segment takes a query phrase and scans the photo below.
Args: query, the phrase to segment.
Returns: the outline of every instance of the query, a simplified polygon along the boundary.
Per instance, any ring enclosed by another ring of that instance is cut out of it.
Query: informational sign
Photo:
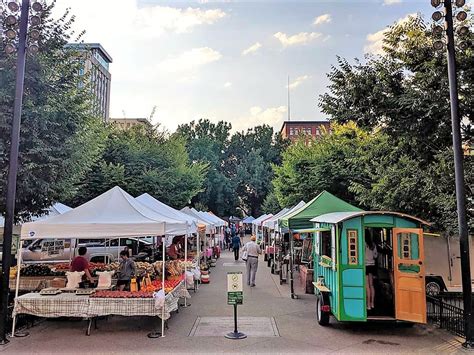
[[[64,240],[45,240],[42,242],[41,249],[41,253],[46,257],[58,256],[63,254],[64,252],[65,245]]]
[[[243,277],[242,272],[227,272],[227,296],[228,304],[231,305],[243,304]]]

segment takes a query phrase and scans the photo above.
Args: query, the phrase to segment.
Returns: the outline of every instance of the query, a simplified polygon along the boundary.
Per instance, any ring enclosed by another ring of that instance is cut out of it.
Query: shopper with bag
[[[252,234],[251,241],[247,242],[243,248],[243,257],[246,256],[247,258],[246,262],[247,276],[247,284],[251,287],[255,287],[255,279],[258,266],[258,257],[261,253],[261,248],[256,242],[256,236]]]

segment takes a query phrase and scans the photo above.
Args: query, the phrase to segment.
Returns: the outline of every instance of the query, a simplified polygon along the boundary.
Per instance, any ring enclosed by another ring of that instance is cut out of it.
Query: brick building
[[[316,138],[320,137],[323,133],[330,130],[330,123],[327,121],[285,121],[282,126],[280,131],[281,137],[294,141],[302,134]]]

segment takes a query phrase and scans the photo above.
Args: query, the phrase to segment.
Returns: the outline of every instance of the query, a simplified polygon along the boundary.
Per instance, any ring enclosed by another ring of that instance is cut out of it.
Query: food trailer
[[[361,211],[359,212],[342,212],[328,213],[311,219],[314,224],[314,285],[317,298],[316,312],[319,325],[328,325],[331,314],[339,321],[396,320],[418,323],[426,323],[425,273],[423,239],[423,226],[429,223],[415,217],[397,212],[378,211],[374,212]],[[367,284],[365,253],[368,239],[377,247],[376,269],[374,273],[375,305],[372,310],[367,310],[366,289]]]

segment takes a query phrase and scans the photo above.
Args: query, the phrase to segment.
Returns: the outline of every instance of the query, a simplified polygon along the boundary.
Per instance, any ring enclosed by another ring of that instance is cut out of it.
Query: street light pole
[[[455,47],[454,38],[453,10],[451,0],[444,0],[446,28],[448,73],[450,92],[452,128],[455,174],[456,197],[460,243],[461,266],[465,330],[466,342],[462,345],[467,348],[472,348],[474,345],[474,320],[472,300],[471,272],[470,267],[470,245],[468,232],[463,161],[463,156],[461,132],[459,113],[458,92],[456,69]]]
[[[3,244],[1,285],[0,296],[1,303],[0,312],[0,345],[8,343],[7,334],[8,308],[9,298],[9,288],[10,270],[12,258],[11,254],[14,219],[16,188],[18,165],[20,130],[22,108],[26,55],[28,20],[28,16],[30,4],[30,0],[23,0],[21,7],[20,24],[19,31],[16,74],[16,82],[14,108],[12,123],[9,164],[7,184],[6,209]],[[20,272],[19,267],[17,272]]]

